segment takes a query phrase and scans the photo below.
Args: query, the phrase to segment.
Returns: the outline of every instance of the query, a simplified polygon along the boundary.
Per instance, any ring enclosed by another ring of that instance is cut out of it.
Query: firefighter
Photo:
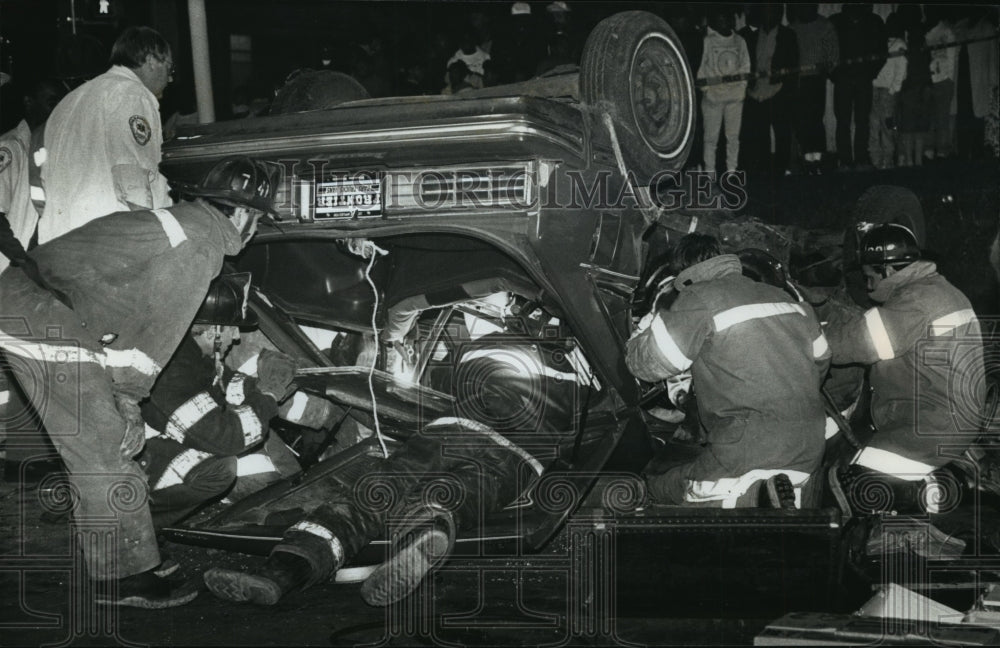
[[[83,557],[99,603],[153,608],[184,604],[197,592],[180,592],[151,572],[161,563],[146,496],[146,478],[132,459],[141,449],[145,435],[138,402],[147,397],[154,382],[187,331],[226,255],[237,254],[254,234],[261,213],[272,212],[273,169],[248,158],[228,158],[216,164],[199,185],[181,187],[181,191],[194,199],[167,209],[114,213],[93,221],[28,253],[40,272],[36,278],[13,266],[0,275],[0,300],[5,310],[0,322],[0,344],[65,464],[70,484],[78,499],[74,512],[77,527],[114,540],[104,544],[83,539]]]
[[[831,470],[831,485],[842,506],[871,511],[871,502],[859,506],[859,500],[870,500],[875,491],[860,492],[872,486],[892,495],[876,506],[885,510],[936,513],[942,501],[956,495],[943,492],[934,472],[962,454],[978,431],[985,394],[985,375],[980,325],[968,299],[937,272],[936,264],[923,259],[913,232],[900,224],[881,224],[867,231],[860,244],[860,258],[869,296],[876,306],[829,322],[827,332],[835,364],[859,363],[869,365],[868,378],[872,392],[871,416],[875,434],[844,468]]]
[[[136,459],[149,477],[151,508],[156,528],[177,522],[202,504],[227,492],[239,476],[253,477],[255,482],[272,481],[299,472],[299,465],[279,438],[267,436],[268,426],[291,387],[296,363],[288,356],[265,349],[257,359],[256,377],[228,368],[223,362],[233,343],[239,341],[241,328],[256,327],[256,314],[248,308],[250,273],[221,275],[212,284],[190,330],[159,377],[149,397],[140,407],[147,426],[146,448]]]
[[[326,580],[371,541],[381,536],[397,537],[395,554],[373,572],[361,587],[362,598],[371,605],[382,606],[401,600],[415,590],[426,575],[450,554],[457,531],[477,527],[485,517],[510,503],[555,459],[560,441],[573,440],[580,410],[590,391],[599,389],[582,355],[571,345],[542,336],[510,335],[493,317],[466,315],[470,341],[450,351],[457,360],[450,383],[456,398],[456,416],[431,421],[386,458],[374,458],[367,472],[378,477],[365,488],[333,485],[322,506],[286,530],[283,540],[254,574],[214,567],[204,574],[205,583],[215,595],[230,601],[272,605],[290,592]],[[508,316],[509,293],[500,293],[466,305],[481,312],[499,308]],[[365,494],[388,489],[395,495],[392,507],[376,506]],[[532,322],[550,322],[549,316],[536,320],[521,316],[522,330],[528,330]],[[453,494],[442,502],[440,492]]]
[[[627,344],[626,364],[639,379],[653,382],[672,378],[690,370],[697,399],[697,409],[708,443],[684,451],[691,456],[666,457],[659,474],[647,475],[646,482],[652,500],[665,503],[729,508],[751,506],[793,508],[801,504],[801,489],[820,464],[824,447],[825,416],[820,389],[831,355],[813,310],[781,289],[744,276],[739,257],[722,253],[717,239],[704,234],[689,234],[678,242],[672,262],[677,275],[672,287],[679,293],[669,308],[650,313]]]

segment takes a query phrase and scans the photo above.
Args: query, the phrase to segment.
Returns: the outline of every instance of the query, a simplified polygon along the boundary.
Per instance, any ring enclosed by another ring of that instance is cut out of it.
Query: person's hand
[[[127,425],[120,446],[121,457],[128,459],[133,458],[141,452],[145,444],[145,425],[138,402],[129,395],[115,392],[116,407]]]
[[[274,398],[276,402],[281,402],[294,391],[295,387],[293,381],[296,369],[296,363],[293,358],[281,352],[266,349],[260,352],[257,364],[257,387],[261,392]]]

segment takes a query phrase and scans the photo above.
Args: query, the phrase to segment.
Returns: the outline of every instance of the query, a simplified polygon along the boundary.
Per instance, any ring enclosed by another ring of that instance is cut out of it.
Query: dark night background
[[[231,116],[232,89],[243,86],[253,95],[266,94],[292,71],[301,67],[321,67],[325,48],[330,53],[332,69],[357,73],[359,61],[373,42],[381,45],[381,55],[369,58],[380,78],[382,94],[397,94],[405,65],[417,59],[433,64],[435,55],[441,59],[441,82],[435,85],[444,86],[444,63],[458,47],[459,38],[469,27],[470,19],[494,34],[504,30],[512,2],[335,2],[331,0],[300,0],[292,3],[269,0],[208,0],[206,6],[217,120]],[[78,33],[71,32],[70,0],[0,0],[0,69],[15,76],[15,83],[0,90],[0,132],[7,131],[20,119],[17,84],[47,77],[63,78],[71,87],[106,70],[111,46],[120,31],[130,25],[148,25],[160,31],[172,45],[177,73],[161,101],[164,119],[175,112],[189,113],[195,110],[187,4],[185,0],[110,1],[108,15],[99,14],[100,0],[75,0]],[[572,26],[579,47],[594,24],[611,13],[631,9],[644,9],[662,16],[673,25],[699,8],[646,2],[571,2]],[[534,2],[532,19],[542,40],[548,23],[544,2]],[[231,35],[249,36],[252,44],[249,56],[233,55]],[[431,93],[441,90],[430,83]]]

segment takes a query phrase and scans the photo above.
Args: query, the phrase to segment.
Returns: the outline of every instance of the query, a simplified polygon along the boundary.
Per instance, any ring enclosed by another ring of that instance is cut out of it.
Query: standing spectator
[[[931,102],[930,136],[928,144],[932,146],[930,157],[941,159],[951,156],[953,152],[954,122],[952,107],[955,96],[955,81],[957,77],[958,47],[940,47],[941,45],[955,42],[955,35],[949,23],[950,9],[933,5],[926,5],[927,24],[932,25],[925,35],[925,43],[928,48],[932,48],[930,54]]]
[[[566,56],[573,62],[579,62],[582,52],[584,34],[578,28],[578,24],[573,18],[573,14],[568,4],[561,0],[557,0],[546,5],[546,13],[547,21],[546,34],[547,48],[551,56],[556,48],[566,48]]]
[[[833,74],[834,88],[834,110],[836,118],[836,143],[838,156],[843,167],[868,165],[870,161],[868,149],[870,116],[872,105],[872,82],[884,64],[886,52],[886,40],[882,19],[872,13],[872,5],[845,4],[840,13],[830,16],[839,39],[840,61]],[[851,133],[852,115],[854,125],[853,148]]]
[[[23,99],[24,117],[15,128],[0,136],[0,273],[12,262],[17,265],[28,261],[26,251],[30,246],[40,216],[32,202],[29,175],[32,131],[41,127],[62,95],[62,89],[53,82],[43,81],[34,85]]]
[[[514,2],[511,7],[511,13],[506,28],[497,32],[491,50],[491,58],[496,64],[496,70],[499,83],[504,84],[526,80],[532,77],[539,63],[545,56],[545,42],[541,39],[530,5],[526,2]]]
[[[869,148],[874,166],[881,169],[893,167],[895,148],[896,109],[897,97],[907,73],[906,48],[903,27],[900,20],[890,18],[886,26],[888,38],[887,44],[889,57],[878,75],[873,81],[873,106],[871,116],[872,121]]]
[[[130,27],[123,32],[112,48],[111,69],[68,94],[55,108],[46,125],[45,144],[48,154],[42,173],[47,199],[45,216],[39,223],[39,243],[45,243],[96,218],[117,211],[165,207],[171,205],[166,180],[158,171],[161,154],[162,132],[158,101],[173,76],[173,61],[169,45],[159,33],[147,27]]]
[[[984,119],[989,112],[991,98],[997,94],[1000,75],[1000,49],[996,40],[997,26],[997,11],[995,7],[977,6],[965,8],[965,17],[956,26],[956,36],[959,41],[976,41],[961,46],[958,59],[956,118],[956,143],[960,157],[974,159],[982,157],[984,142]]]
[[[454,95],[467,90],[472,90],[473,86],[468,83],[469,73],[468,68],[463,60],[456,60],[449,65],[447,77],[448,85],[440,93],[444,95]]]
[[[484,75],[483,64],[490,59],[490,55],[481,49],[476,42],[476,33],[471,26],[467,26],[460,37],[460,48],[451,56],[446,65],[447,69],[446,78],[450,72],[452,64],[458,61],[463,62],[468,70],[464,82],[473,88],[482,88]]]
[[[742,37],[734,32],[734,18],[732,10],[722,7],[714,7],[709,10],[708,21],[701,60],[697,73],[698,80],[708,79],[716,82],[704,87],[701,105],[704,127],[703,167],[707,171],[716,173],[716,153],[720,129],[724,127],[726,139],[726,171],[733,171],[737,169],[743,104],[746,93],[747,82],[743,80],[719,83],[717,78],[734,75],[747,75],[751,66],[746,43]]]
[[[792,28],[796,35],[799,49],[799,61],[802,74],[799,78],[797,109],[796,132],[800,148],[803,152],[806,170],[818,172],[826,147],[826,133],[824,125],[824,114],[826,109],[827,79],[839,60],[839,44],[836,31],[830,21],[818,14],[818,5],[814,3],[788,4]]]
[[[930,127],[930,56],[924,45],[925,32],[921,7],[917,5],[904,5],[900,6],[892,20],[898,20],[904,32],[907,46],[907,72],[897,99],[898,122],[897,163],[901,166],[922,165],[925,136]]]
[[[760,30],[747,32],[747,44],[751,61],[751,72],[755,75],[748,90],[742,131],[745,150],[745,170],[750,171],[770,169],[776,175],[787,173],[791,151],[791,131],[793,99],[796,93],[796,79],[788,73],[798,68],[798,49],[794,32],[781,24],[783,5],[765,4],[752,7],[759,11]],[[770,157],[772,128],[774,132],[774,158]],[[748,25],[753,24],[748,15]]]

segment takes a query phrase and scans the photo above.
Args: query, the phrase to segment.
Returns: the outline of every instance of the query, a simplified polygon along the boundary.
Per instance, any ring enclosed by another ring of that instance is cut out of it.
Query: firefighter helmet
[[[233,326],[248,328],[256,327],[258,320],[256,313],[249,309],[249,293],[251,281],[251,273],[222,274],[212,281],[202,305],[195,316],[194,324]]]
[[[278,166],[243,156],[237,156],[224,159],[216,164],[197,185],[181,185],[180,192],[190,196],[201,197],[230,206],[247,207],[276,215],[273,205]]]
[[[767,251],[755,248],[746,248],[739,251],[738,255],[743,269],[742,274],[755,281],[768,284],[779,288],[786,289],[787,279],[782,262]]]
[[[876,226],[866,233],[861,242],[860,260],[863,265],[881,266],[910,263],[921,258],[920,250],[913,232],[908,228],[899,224],[891,223]]]

